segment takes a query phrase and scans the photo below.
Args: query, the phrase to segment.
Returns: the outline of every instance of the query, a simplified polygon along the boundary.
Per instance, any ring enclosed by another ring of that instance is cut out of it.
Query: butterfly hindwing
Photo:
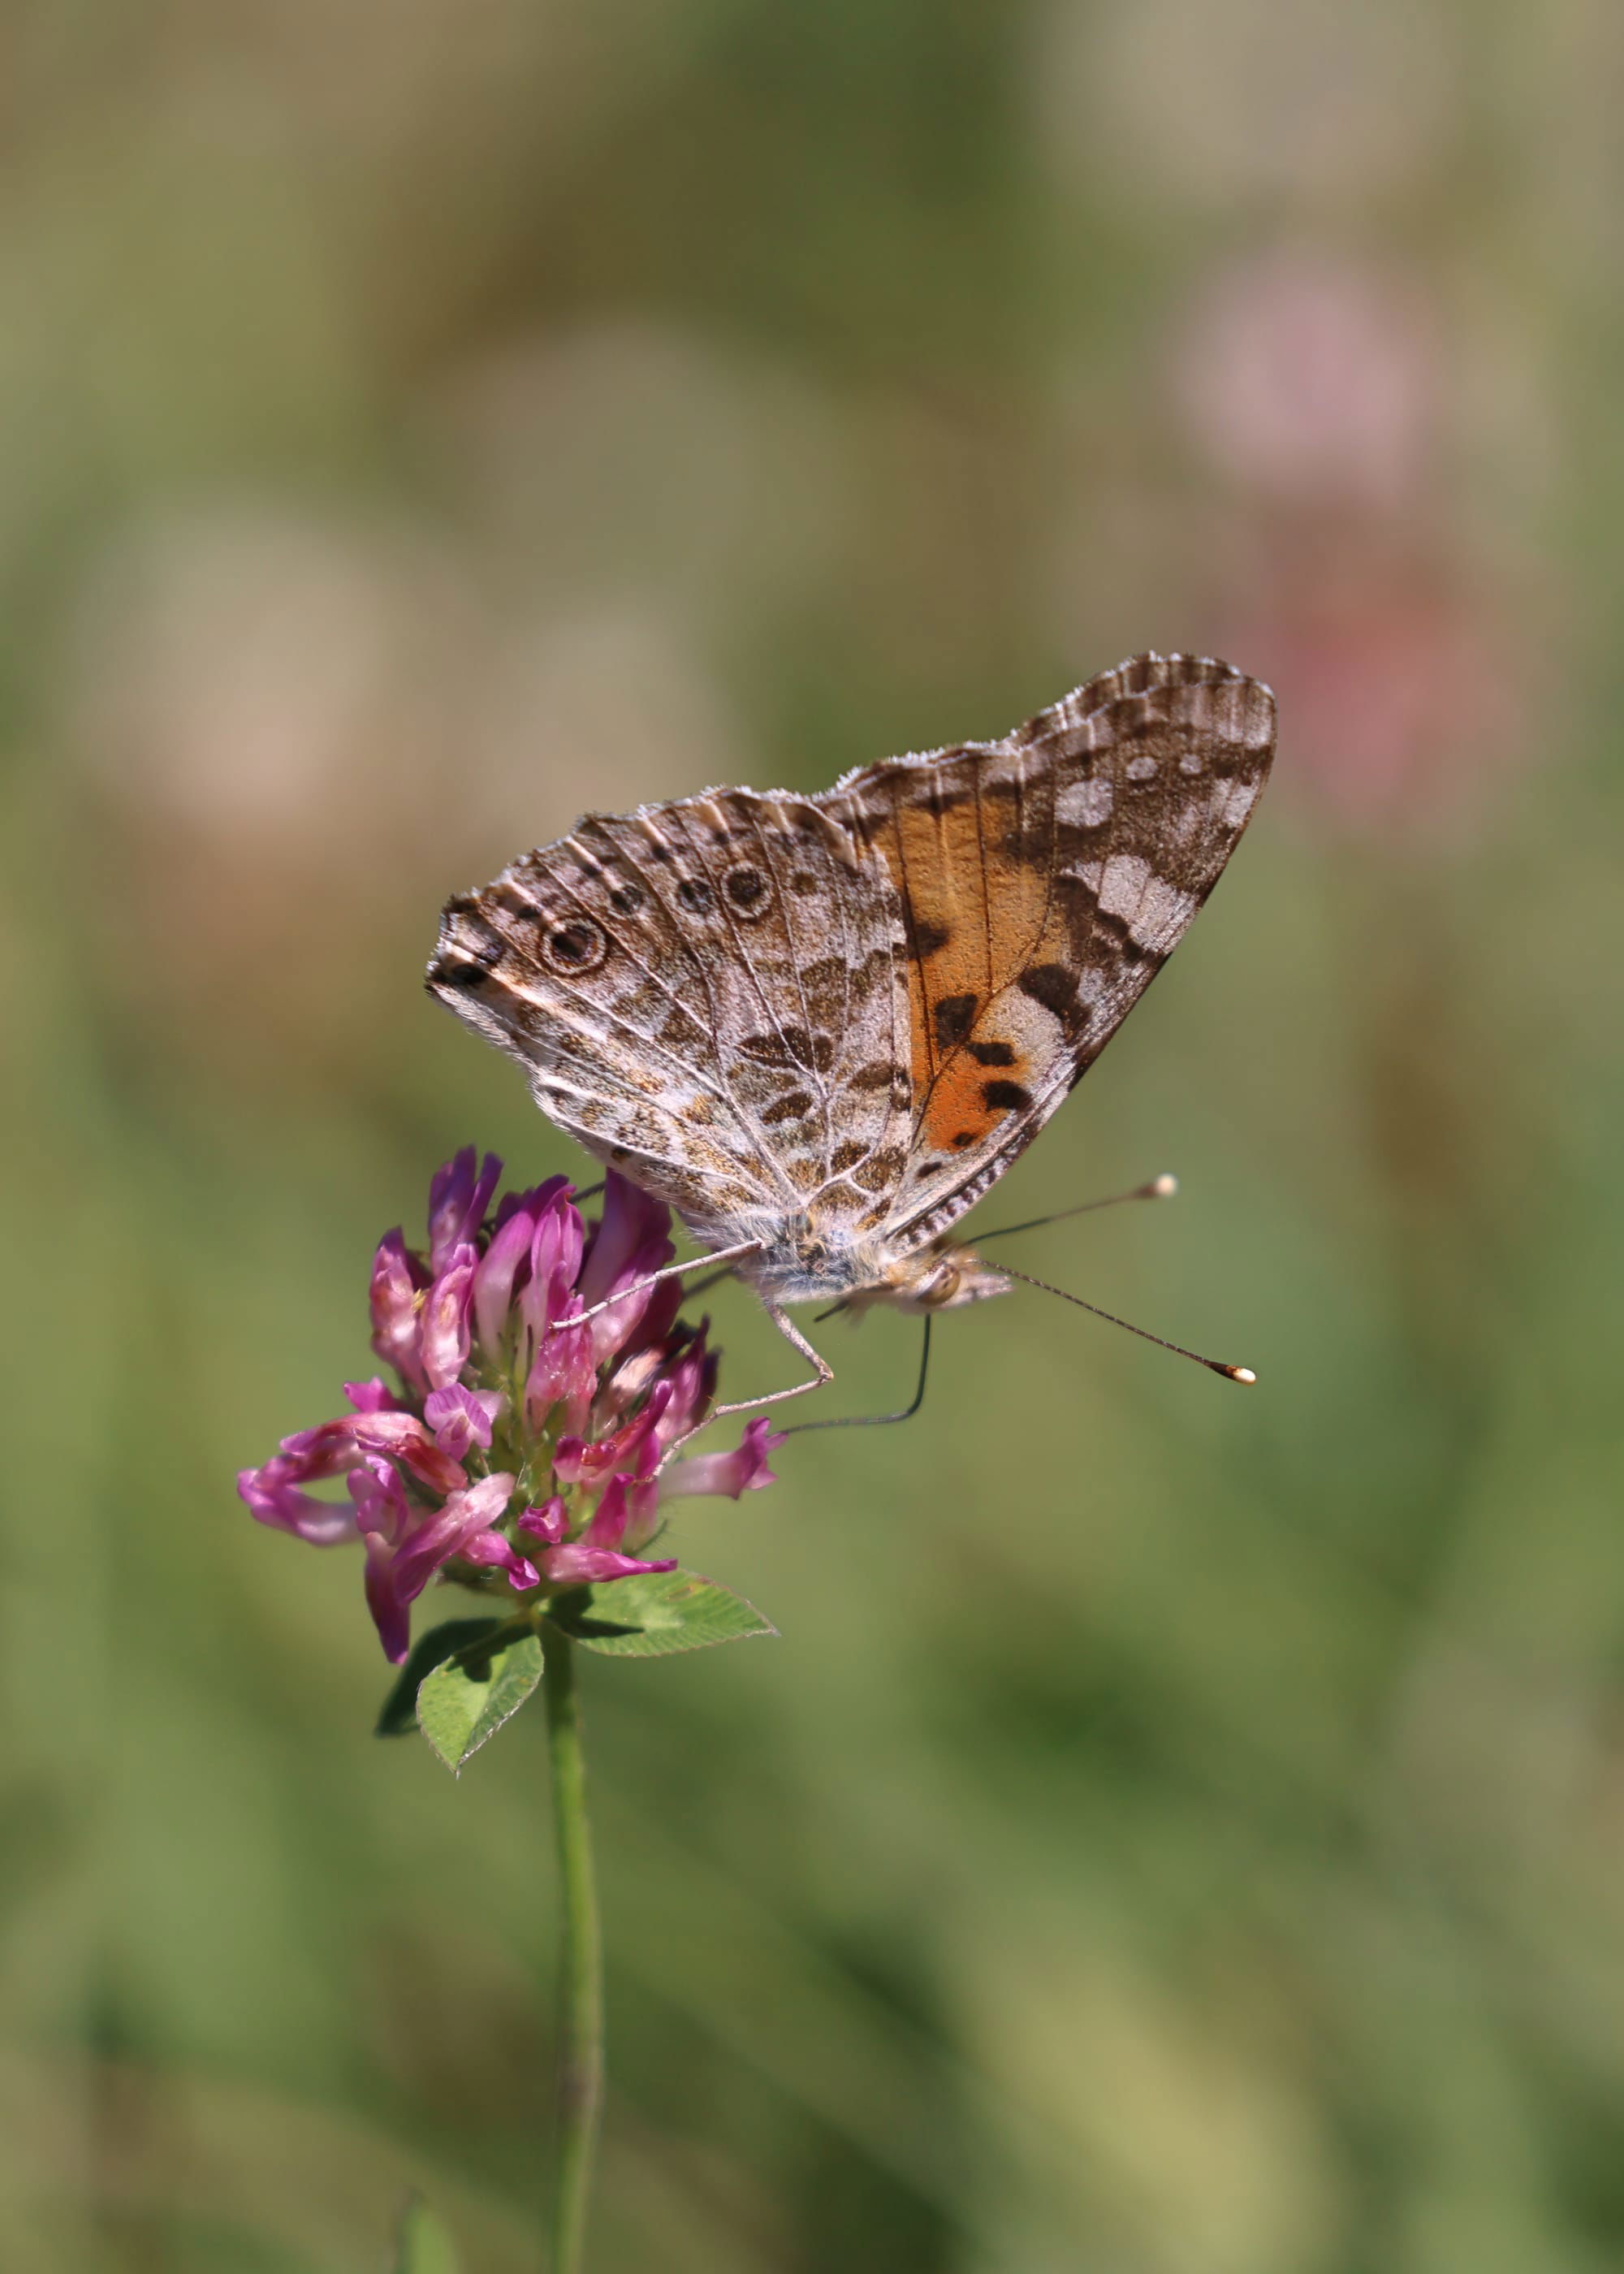
[[[1046,1121],[1154,976],[1213,886],[1244,830],[1266,777],[1274,746],[1274,702],[1267,688],[1212,659],[1149,654],[1101,674],[998,743],[972,745],[863,768],[818,801],[862,844],[884,858],[900,895],[908,947],[913,1129],[909,1154],[883,1237],[909,1249],[941,1232],[988,1189]]]

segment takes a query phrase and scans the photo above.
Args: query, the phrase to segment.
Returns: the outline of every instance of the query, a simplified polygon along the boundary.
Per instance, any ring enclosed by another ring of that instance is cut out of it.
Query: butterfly
[[[1258,802],[1274,749],[1274,702],[1269,689],[1215,659],[1150,651],[1099,674],[1004,737],[868,764],[818,795],[725,788],[619,816],[587,815],[567,837],[515,860],[487,887],[447,901],[426,981],[431,992],[523,1066],[543,1111],[591,1154],[677,1211],[711,1263],[729,1262],[816,1374],[752,1406],[819,1388],[833,1374],[784,1309],[813,1300],[855,1310],[877,1301],[929,1314],[1010,1291],[1011,1278],[950,1236],[951,1228],[1022,1153],[1094,1060],[1165,961],[1222,871]]]

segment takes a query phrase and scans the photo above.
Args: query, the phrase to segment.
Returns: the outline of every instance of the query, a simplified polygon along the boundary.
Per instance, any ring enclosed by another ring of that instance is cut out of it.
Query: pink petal
[[[572,1419],[588,1410],[597,1382],[590,1325],[577,1327],[567,1324],[540,1334],[526,1388],[526,1410],[531,1427],[539,1429],[556,1405],[562,1404]]]
[[[659,1431],[662,1449],[671,1447],[697,1428],[712,1400],[719,1362],[718,1354],[706,1349],[706,1332],[703,1327],[667,1375],[670,1393]]]
[[[646,1545],[659,1527],[658,1504],[660,1487],[658,1480],[652,1476],[628,1482],[627,1491],[628,1521],[620,1545],[626,1551],[634,1552]]]
[[[469,1357],[470,1343],[470,1309],[477,1253],[470,1245],[457,1247],[425,1298],[421,1321],[421,1354],[423,1371],[432,1388],[445,1387],[456,1380]]]
[[[588,1442],[572,1434],[559,1438],[553,1465],[560,1480],[568,1485],[583,1482],[591,1487],[613,1472],[641,1467],[673,1394],[670,1382],[657,1383],[642,1411],[633,1420],[600,1439]]]
[[[371,1280],[370,1304],[372,1326],[372,1347],[378,1356],[394,1367],[409,1387],[424,1387],[419,1337],[419,1297],[428,1280],[419,1258],[406,1248],[402,1231],[398,1228],[387,1233],[376,1252]]]
[[[506,1509],[516,1480],[509,1474],[499,1474],[482,1480],[467,1490],[452,1495],[440,1510],[431,1515],[402,1542],[397,1553],[396,1586],[405,1600],[413,1600],[440,1564],[462,1553],[464,1542],[489,1531]]]
[[[316,1480],[341,1473],[353,1457],[353,1420],[349,1417],[340,1417],[306,1431],[297,1433],[281,1441],[278,1456],[274,1457],[288,1475],[301,1482]]]
[[[397,1409],[400,1402],[380,1376],[367,1382],[344,1384],[344,1393],[355,1412],[365,1414]]]
[[[365,1450],[385,1454],[400,1460],[417,1480],[440,1495],[455,1492],[467,1484],[465,1471],[431,1440],[421,1420],[409,1412],[390,1412],[357,1416],[352,1427],[353,1442]]]
[[[500,1391],[474,1391],[458,1383],[432,1391],[425,1403],[424,1415],[439,1450],[456,1463],[463,1460],[473,1444],[487,1449],[492,1442],[493,1425],[504,1402]]]
[[[594,1549],[620,1549],[628,1524],[627,1480],[623,1475],[618,1474],[612,1478],[600,1500],[583,1536],[586,1545]]]
[[[659,1478],[661,1498],[713,1494],[737,1500],[744,1491],[763,1488],[777,1480],[768,1464],[768,1454],[784,1441],[786,1433],[774,1433],[765,1418],[748,1424],[741,1444],[732,1452],[706,1454],[677,1462]]]
[[[521,1555],[501,1533],[486,1531],[464,1540],[458,1553],[461,1560],[478,1566],[502,1569],[507,1574],[511,1586],[516,1590],[524,1590],[539,1585],[539,1575],[535,1566]]]
[[[523,1320],[538,1343],[568,1308],[579,1276],[585,1231],[567,1185],[555,1186],[545,1205],[537,1211],[526,1282],[520,1299]]]
[[[349,1473],[346,1482],[355,1506],[355,1522],[365,1534],[380,1536],[393,1547],[403,1539],[411,1523],[411,1512],[397,1472],[389,1461],[374,1454]]]
[[[650,1289],[619,1300],[620,1291],[670,1263],[675,1251],[669,1239],[670,1211],[612,1170],[606,1177],[602,1216],[580,1276],[580,1290],[585,1308],[607,1300],[612,1306],[590,1322],[596,1360],[600,1366],[613,1359],[635,1335],[656,1291]]]
[[[481,1348],[492,1358],[499,1353],[512,1301],[515,1275],[530,1251],[536,1223],[526,1199],[501,1224],[476,1269],[473,1303],[476,1332]]]
[[[392,1552],[380,1534],[371,1532],[366,1536],[365,1597],[387,1657],[392,1664],[402,1664],[410,1651],[410,1624],[408,1600],[399,1592]]]
[[[568,1528],[568,1516],[562,1496],[555,1496],[543,1506],[528,1508],[517,1520],[517,1529],[547,1546],[556,1545],[562,1541]]]
[[[303,1540],[308,1544],[327,1547],[356,1538],[355,1515],[348,1507],[321,1501],[302,1490],[276,1457],[260,1468],[239,1472],[236,1488],[255,1520]]]
[[[499,1156],[488,1153],[476,1175],[476,1149],[471,1146],[463,1148],[432,1179],[429,1210],[430,1266],[436,1274],[443,1271],[459,1246],[471,1244],[481,1224],[503,1167]]]
[[[676,1559],[645,1562],[579,1541],[564,1544],[544,1551],[539,1561],[545,1577],[555,1585],[570,1585],[601,1583],[644,1572],[662,1572],[677,1569]]]

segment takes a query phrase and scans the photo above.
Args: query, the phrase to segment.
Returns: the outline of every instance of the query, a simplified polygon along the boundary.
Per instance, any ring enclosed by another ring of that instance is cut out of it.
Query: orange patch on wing
[[[917,772],[897,779],[891,813],[871,841],[886,861],[907,908],[916,953],[909,960],[912,1076],[916,1097],[923,1096],[952,1045],[937,1029],[940,1005],[973,999],[978,1012],[1023,968],[1044,922],[1049,895],[1048,875],[1004,857],[997,847],[1004,821],[975,795],[965,795],[970,768],[951,762],[943,768],[942,788],[958,800],[938,811],[921,797],[923,786]]]
[[[964,1036],[988,998],[981,930],[978,921],[974,932],[954,933],[937,951],[909,961],[911,1068],[915,1100],[922,1096],[949,1050]],[[959,1014],[959,1006],[968,1006],[967,1014]]]
[[[936,1077],[921,1126],[921,1133],[929,1148],[945,1155],[971,1150],[1011,1114],[1019,1112],[1029,1100],[1029,1087],[1025,1078],[1031,1063],[1023,1058],[1008,1065],[991,1067],[980,1065],[967,1050],[959,1052]]]

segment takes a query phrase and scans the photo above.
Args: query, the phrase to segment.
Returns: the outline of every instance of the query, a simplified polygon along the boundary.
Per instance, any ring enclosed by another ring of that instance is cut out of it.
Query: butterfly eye
[[[723,890],[731,907],[738,916],[747,921],[757,920],[767,913],[771,902],[771,890],[768,878],[759,868],[748,863],[740,863],[729,870],[723,880]]]
[[[544,937],[543,950],[547,965],[562,977],[579,977],[594,970],[604,962],[608,952],[608,938],[600,926],[590,918],[579,916],[553,930]]]

